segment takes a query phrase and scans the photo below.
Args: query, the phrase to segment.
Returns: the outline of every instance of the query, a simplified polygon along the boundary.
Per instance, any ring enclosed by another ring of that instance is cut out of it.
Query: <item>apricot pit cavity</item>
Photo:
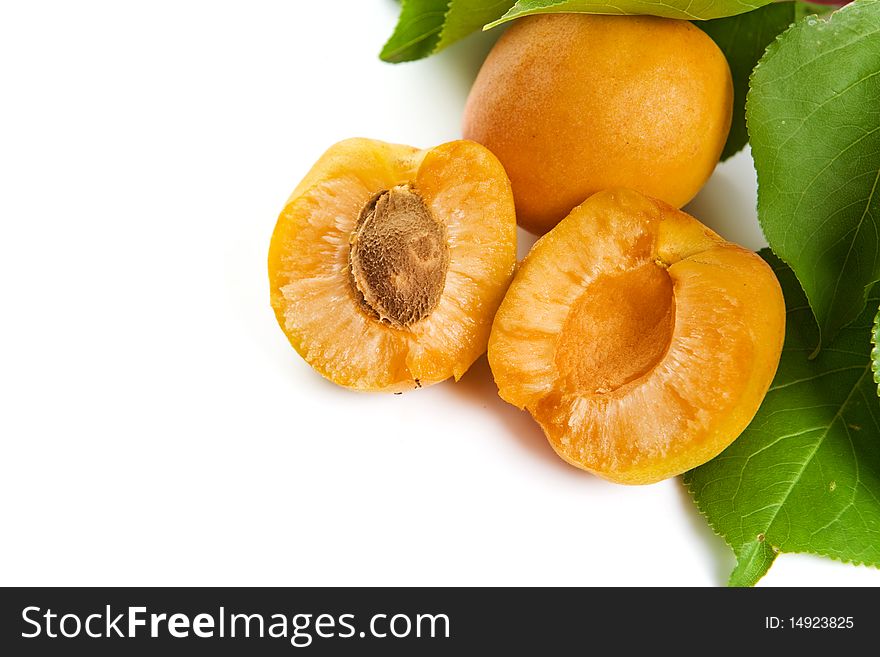
[[[642,377],[659,363],[668,350],[674,328],[675,307],[672,280],[664,268],[652,261],[634,269],[620,273],[600,275],[574,303],[563,328],[555,354],[556,365],[565,380],[568,391],[577,394],[606,394]],[[608,313],[607,308],[615,308],[615,313]]]

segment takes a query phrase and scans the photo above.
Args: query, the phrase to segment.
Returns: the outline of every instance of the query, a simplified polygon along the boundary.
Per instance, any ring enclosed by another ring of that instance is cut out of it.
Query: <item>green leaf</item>
[[[514,0],[452,0],[446,17],[446,21],[439,41],[434,52],[437,52],[474,32],[481,30],[484,25],[500,17],[514,4]]]
[[[520,15],[501,18],[509,11],[516,11],[515,0],[403,0],[401,12],[395,31],[382,50],[380,57],[385,61],[393,63],[416,60],[436,53],[478,30],[495,26]],[[578,10],[568,8],[569,2],[530,3],[548,5],[542,10],[531,8],[527,13],[586,11],[588,13],[643,13],[666,15],[673,11],[670,7],[691,5],[675,0],[666,4],[643,1],[635,3],[622,5],[623,9],[605,11],[612,6],[599,3],[586,3],[590,8]],[[736,13],[765,5],[771,0],[751,0],[745,3],[734,0],[706,0],[705,5],[725,4],[736,8],[727,13]],[[829,8],[825,5],[816,5],[798,1],[799,16],[803,14],[805,7],[818,7],[817,13]],[[679,11],[679,15],[688,16],[694,12],[687,8]]]
[[[777,36],[788,28],[797,17],[800,3],[794,2],[777,2],[741,15],[694,23],[709,35],[724,53],[730,66],[734,84],[733,118],[730,133],[721,158],[725,160],[740,151],[748,141],[745,117],[745,102],[751,74],[767,47]]]
[[[484,24],[499,17],[513,5],[514,0],[403,0],[400,17],[394,32],[379,55],[382,60],[393,63],[416,60],[436,53],[455,42],[482,28]]]
[[[403,0],[399,19],[396,28],[380,53],[380,58],[385,61],[394,63],[419,59],[430,55],[438,43],[444,22],[449,0]]]
[[[840,8],[841,5],[846,4],[848,0],[841,0],[837,2],[824,3],[820,2],[811,2],[804,0],[797,1],[797,19],[810,15],[826,16]]]
[[[771,0],[621,0],[612,3],[595,0],[518,0],[514,6],[499,19],[485,26],[490,28],[505,22],[525,16],[544,13],[584,13],[622,15],[649,15],[692,20],[707,20],[740,14],[768,4]]]
[[[717,458],[685,475],[684,483],[711,525],[734,550],[738,562],[729,584],[741,586],[756,584],[780,552],[807,552],[855,563],[880,566],[880,405],[871,372],[870,339],[875,311],[867,309],[814,359],[808,358],[819,333],[803,292],[791,269],[767,251],[762,252],[780,279],[788,310],[785,343],[777,374],[758,413],[744,433]],[[873,310],[880,304],[880,288],[871,297]]]
[[[875,382],[878,386],[878,397],[880,397],[880,311],[879,311],[875,318],[872,336],[872,349],[871,353],[873,377]]]
[[[831,15],[827,21],[808,15],[771,45],[754,72],[747,100],[746,117],[758,178],[758,216],[765,235],[774,252],[793,268],[809,299],[821,330],[815,346],[829,343],[840,329],[859,315],[865,305],[867,291],[880,277],[880,48],[880,0],[859,0]]]

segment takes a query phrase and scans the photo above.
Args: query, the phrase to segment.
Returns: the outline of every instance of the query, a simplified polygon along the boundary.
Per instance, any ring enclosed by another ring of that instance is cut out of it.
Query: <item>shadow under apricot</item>
[[[471,367],[462,379],[450,386],[451,392],[462,400],[472,404],[478,404],[493,415],[514,443],[549,467],[556,469],[568,476],[577,477],[585,481],[601,483],[599,479],[568,464],[558,457],[548,442],[540,427],[531,417],[527,411],[521,411],[500,398],[487,358],[484,354]]]
[[[548,443],[540,427],[526,411],[521,411],[500,398],[485,354],[477,360],[459,382],[449,386],[450,390],[467,403],[477,404],[494,415],[512,442],[545,465],[558,470],[560,475],[575,478],[591,485],[611,485],[599,478],[571,466],[558,457]],[[710,560],[714,580],[718,586],[724,586],[736,564],[735,555],[720,536],[716,535],[701,514],[681,481],[681,477],[676,477],[675,484],[686,522],[694,538],[705,546],[706,558]]]

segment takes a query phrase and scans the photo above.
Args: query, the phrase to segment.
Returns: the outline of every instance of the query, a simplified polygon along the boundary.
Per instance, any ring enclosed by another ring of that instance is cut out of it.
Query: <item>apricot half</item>
[[[756,254],[726,241],[686,213],[633,191],[623,189],[596,193],[536,243],[519,270],[495,318],[489,344],[489,362],[502,398],[515,406],[527,409],[541,426],[554,450],[567,462],[612,481],[631,484],[651,483],[683,472],[714,458],[738,436],[755,415],[776,371],[784,338],[785,308],[781,291],[772,269]]]
[[[509,181],[500,163],[487,149],[473,142],[457,141],[427,150],[363,139],[350,139],[329,148],[294,191],[278,219],[272,238],[268,258],[271,300],[278,322],[293,346],[314,369],[337,384],[360,390],[395,392],[460,377],[486,349],[492,319],[510,281],[516,264],[515,212]]]
[[[466,104],[463,123],[464,137],[486,145],[501,161],[511,179],[521,226],[542,235],[591,194],[614,187],[630,187],[679,207],[692,199],[704,184],[718,162],[731,125],[733,86],[727,60],[711,38],[688,21],[642,16],[612,16],[576,14],[549,14],[518,19],[496,44],[480,70]]]

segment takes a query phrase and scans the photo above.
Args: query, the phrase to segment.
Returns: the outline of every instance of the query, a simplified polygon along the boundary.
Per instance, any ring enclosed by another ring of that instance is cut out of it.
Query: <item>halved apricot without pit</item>
[[[516,226],[512,191],[504,169],[490,151],[473,142],[457,141],[426,150],[365,139],[351,139],[330,147],[294,191],[278,219],[268,254],[271,300],[278,322],[293,346],[313,368],[335,383],[358,390],[395,392],[432,384],[454,376],[457,381],[486,349],[491,322],[512,277],[516,262]]]
[[[554,450],[567,462],[612,481],[631,484],[650,483],[682,473],[713,458],[738,437],[756,413],[776,371],[784,338],[785,308],[780,286],[769,266],[756,254],[726,241],[692,217],[664,203],[625,189],[594,194],[536,243],[517,274],[497,314],[489,343],[489,363],[503,399],[529,411],[541,426]]]

